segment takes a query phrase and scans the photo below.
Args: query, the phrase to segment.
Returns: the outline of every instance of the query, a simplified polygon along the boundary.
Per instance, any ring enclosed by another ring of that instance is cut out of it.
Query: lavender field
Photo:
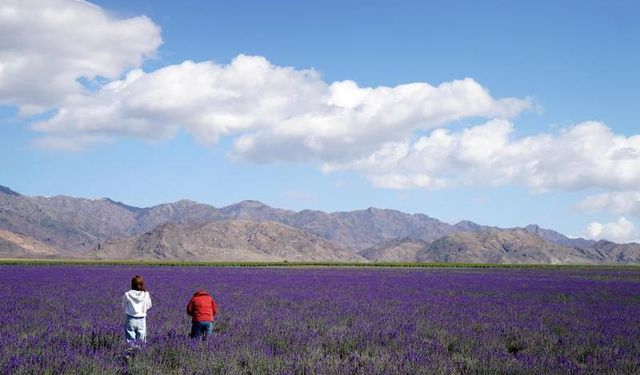
[[[303,374],[453,374],[640,373],[640,269],[424,269],[138,267],[128,266],[0,266],[0,374],[57,374],[61,373],[132,374],[260,374],[264,373]],[[124,360],[123,315],[120,309],[120,300],[134,274],[143,275],[151,292],[154,304],[147,319],[149,341],[129,363]],[[221,312],[216,321],[213,338],[205,342],[191,340],[187,336],[191,324],[184,308],[197,284],[208,288],[218,303]]]

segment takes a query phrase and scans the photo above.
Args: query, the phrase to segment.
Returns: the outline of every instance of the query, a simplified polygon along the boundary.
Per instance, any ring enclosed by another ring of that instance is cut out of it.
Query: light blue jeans
[[[125,330],[125,335],[127,342],[131,344],[136,341],[145,342],[146,338],[146,317],[133,317],[126,315]]]

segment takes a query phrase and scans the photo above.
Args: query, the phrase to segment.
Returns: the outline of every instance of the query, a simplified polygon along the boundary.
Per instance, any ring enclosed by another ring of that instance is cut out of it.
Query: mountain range
[[[0,258],[39,258],[152,259],[228,261],[301,261],[398,262],[548,263],[559,264],[640,264],[640,245],[635,243],[626,244],[570,238],[558,232],[532,225],[521,228],[506,228],[490,227],[467,221],[449,224],[423,214],[408,214],[396,210],[372,208],[347,212],[328,213],[314,210],[292,211],[271,207],[256,201],[244,201],[220,208],[188,200],[141,208],[108,199],[88,199],[63,196],[47,197],[31,197],[22,195],[6,187],[0,186]]]

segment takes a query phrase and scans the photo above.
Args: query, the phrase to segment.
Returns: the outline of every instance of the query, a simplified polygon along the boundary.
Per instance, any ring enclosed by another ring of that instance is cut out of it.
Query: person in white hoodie
[[[122,302],[122,307],[124,311],[126,319],[125,324],[125,336],[128,343],[132,344],[138,341],[144,342],[146,338],[146,320],[147,310],[151,308],[152,304],[150,294],[145,287],[143,278],[137,274],[131,281],[131,289],[123,295]]]

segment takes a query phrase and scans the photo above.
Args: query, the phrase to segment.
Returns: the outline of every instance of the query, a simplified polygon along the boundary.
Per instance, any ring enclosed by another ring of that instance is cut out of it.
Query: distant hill
[[[245,201],[218,209],[212,206],[187,200],[163,204],[147,208],[134,207],[107,198],[94,200],[62,196],[50,197],[31,197],[0,194],[0,228],[20,231],[37,239],[69,253],[80,253],[107,239],[126,237],[147,232],[159,225],[168,223],[185,224],[203,224],[209,222],[234,218],[258,221],[276,221],[305,231],[350,249],[358,251],[391,239],[407,237],[430,241],[457,230],[454,226],[421,214],[408,214],[393,210],[371,208],[349,212],[326,213],[321,211],[305,210],[298,212],[274,208],[256,201]]]
[[[619,244],[610,241],[600,240],[591,248],[586,248],[587,251],[595,250],[596,251],[602,253],[607,257],[606,262],[614,264],[640,264],[640,244],[635,243]]]
[[[91,239],[86,246],[91,246],[90,242],[124,234],[131,233],[136,223],[136,218],[135,214],[121,204],[115,203],[108,199],[98,199],[94,200],[61,196],[53,197],[31,197],[33,198],[22,197],[23,201],[27,199],[41,209],[56,222],[71,226],[79,230]]]
[[[548,241],[524,229],[489,229],[473,232],[456,232],[442,237],[430,243],[408,239],[396,240],[359,252],[366,258],[372,261],[453,262],[471,263],[526,264],[595,264],[616,262],[612,252],[617,252],[623,254],[620,261],[628,263],[638,262],[638,249],[640,245],[631,244],[623,245],[613,244],[610,249],[605,249],[603,243],[601,252],[594,248],[584,248],[564,246]]]
[[[241,261],[365,261],[365,259],[339,246],[307,233],[280,223],[265,221],[261,222],[236,219],[231,219],[198,225],[163,224],[144,234],[125,239],[109,241],[98,246],[88,254],[92,257],[107,259],[153,259]]]
[[[52,257],[58,255],[57,251],[45,244],[23,235],[3,230],[0,230],[0,256],[8,258],[21,258],[25,257],[29,258],[36,257]]]
[[[558,232],[552,230],[541,228],[539,225],[531,224],[522,229],[548,241],[557,244],[564,246],[577,247],[591,247],[595,245],[596,241],[579,238],[575,239],[574,238],[570,238]]]
[[[514,264],[530,263],[545,264],[592,264],[602,261],[596,254],[584,253],[576,249],[563,246],[547,241],[540,237],[521,229],[512,230],[490,230],[478,232],[458,232],[443,237],[435,241],[418,254],[417,261],[454,262]]]
[[[118,201],[115,201],[109,198],[102,198],[109,203],[120,207],[125,209],[135,214],[136,214],[144,210],[145,209],[133,206],[128,205]]]
[[[73,207],[65,207],[54,202],[50,204],[44,204],[43,199],[26,197],[0,193],[0,228],[14,233],[20,233],[35,240],[43,243],[61,252],[76,253],[86,250],[95,244],[98,239],[98,230],[86,230],[87,226],[80,223],[102,222],[93,211],[79,208],[75,209],[76,205],[82,207],[82,200],[73,200]],[[103,219],[107,221],[115,220],[110,214]]]
[[[467,220],[462,220],[454,225],[454,227],[458,230],[456,231],[471,232],[477,232],[495,229],[499,229],[501,228],[492,227],[481,225],[471,221]]]
[[[0,185],[0,193],[7,195],[20,196],[20,194],[14,191],[7,187],[3,186]]]
[[[347,212],[326,213],[321,211],[311,210],[305,210],[298,212],[273,208],[256,201],[244,201],[219,210],[229,218],[238,218],[262,221],[264,220],[277,221],[319,236],[325,239],[355,250],[361,250],[387,240],[406,237],[431,241],[445,234],[456,230],[453,226],[422,214],[408,214],[395,210],[371,208]]]
[[[371,261],[378,262],[417,262],[418,256],[423,251],[429,246],[429,242],[421,240],[415,240],[407,238],[402,238],[384,242],[367,249],[359,251],[358,253],[365,258]]]
[[[261,202],[253,200],[247,200],[224,207],[219,210],[222,216],[228,218],[245,219],[259,221],[268,221],[287,222],[292,217],[296,215],[296,212],[277,208],[273,208]]]
[[[332,214],[342,225],[338,235],[334,235],[329,239],[345,245],[353,249],[360,250],[385,241],[400,238],[408,238],[426,241],[432,241],[456,230],[453,226],[423,214],[407,214],[396,210],[386,209],[368,208],[370,209],[347,212],[340,212]]]
[[[372,208],[347,212],[328,213],[315,210],[292,211],[271,207],[260,202],[248,200],[220,208],[188,200],[142,208],[109,199],[88,199],[63,196],[47,197],[26,197],[4,186],[0,186],[0,229],[13,234],[12,240],[0,239],[0,256],[19,253],[26,257],[51,256],[77,257],[86,256],[181,259],[247,259],[336,260],[340,259],[382,261],[436,261],[518,263],[591,263],[632,264],[640,263],[640,245],[570,238],[560,233],[534,224],[521,228],[504,228],[491,227],[464,220],[452,225],[423,214],[408,214],[396,210]],[[25,244],[43,251],[30,252],[17,243]],[[253,242],[257,237],[267,242],[259,246]],[[232,242],[231,234],[239,237]],[[280,254],[277,245],[283,249]],[[226,230],[229,234],[219,233]]]
[[[147,208],[141,209],[135,217],[135,222],[133,227],[132,234],[139,234],[149,231],[158,226],[166,223],[183,224],[202,224],[218,220],[224,220],[226,216],[213,206],[203,204],[188,200],[182,200],[172,203],[162,204]]]

